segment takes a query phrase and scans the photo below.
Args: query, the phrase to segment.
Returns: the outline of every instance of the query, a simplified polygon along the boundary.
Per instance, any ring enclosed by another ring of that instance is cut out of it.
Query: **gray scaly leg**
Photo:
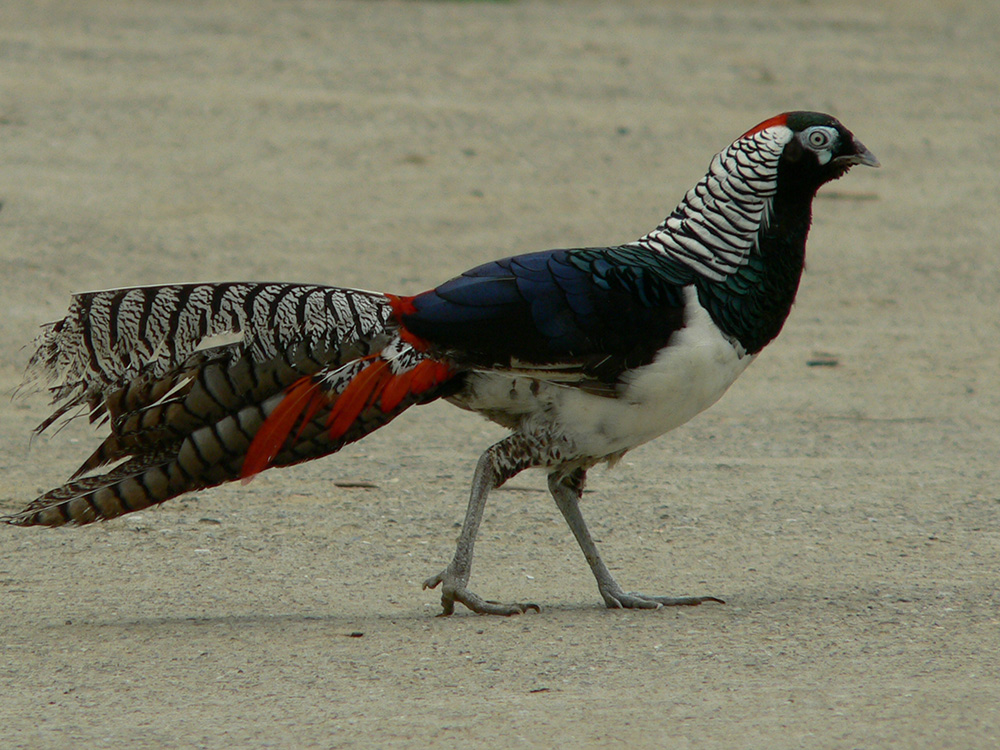
[[[470,575],[475,542],[489,492],[531,464],[521,439],[517,436],[510,436],[494,445],[484,452],[478,461],[474,476],[469,503],[454,557],[449,565],[440,573],[427,579],[423,584],[424,589],[432,589],[441,584],[441,599],[443,610],[440,616],[450,616],[454,611],[455,602],[459,602],[474,612],[481,614],[510,615],[521,614],[530,609],[541,611],[536,603],[516,603],[506,604],[485,600],[467,589]]]
[[[579,507],[579,500],[582,495],[586,474],[582,468],[565,475],[555,471],[548,476],[548,483],[551,494],[573,533],[596,579],[601,594],[608,608],[626,608],[655,609],[665,606],[695,606],[707,601],[725,603],[720,599],[710,596],[694,597],[677,597],[654,596],[625,592],[615,579],[603,561],[591,536]]]

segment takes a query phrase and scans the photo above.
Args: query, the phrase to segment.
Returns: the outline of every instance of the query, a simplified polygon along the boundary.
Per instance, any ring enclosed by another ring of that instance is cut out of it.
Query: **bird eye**
[[[810,132],[807,138],[809,146],[815,149],[820,149],[828,147],[832,141],[832,136],[827,130],[821,129],[815,129]]]

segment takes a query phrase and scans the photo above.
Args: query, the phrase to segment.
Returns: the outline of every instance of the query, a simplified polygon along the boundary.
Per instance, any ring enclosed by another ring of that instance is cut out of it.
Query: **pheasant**
[[[483,599],[468,588],[476,537],[489,492],[528,467],[545,469],[551,494],[581,548],[607,607],[651,609],[721,600],[711,596],[664,596],[625,592],[604,564],[578,506],[588,470],[603,461],[612,466],[629,450],[677,427],[714,403],[781,330],[798,289],[815,193],[855,165],[879,166],[877,159],[838,120],[826,114],[789,111],[752,127],[712,159],[708,172],[660,225],[639,240],[615,247],[549,250],[488,262],[421,294],[406,296],[316,285],[281,283],[197,283],[115,289],[75,295],[65,319],[44,326],[27,369],[26,384],[47,380],[55,412],[37,427],[39,433],[77,410],[109,426],[110,434],[69,480],[3,520],[15,526],[85,524],[135,511],[183,494],[330,454],[391,421],[410,406],[442,398],[510,429],[510,434],[484,451],[475,467],[469,504],[453,560],[423,588],[441,587],[442,615],[452,615],[457,601],[476,613],[506,615],[540,609],[533,603],[500,603]]]

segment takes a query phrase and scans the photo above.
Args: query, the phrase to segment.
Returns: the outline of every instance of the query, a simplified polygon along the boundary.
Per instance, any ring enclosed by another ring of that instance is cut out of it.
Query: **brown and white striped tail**
[[[133,288],[76,295],[65,319],[46,326],[28,368],[26,381],[48,380],[56,411],[37,428],[40,432],[74,410],[88,410],[91,421],[108,421],[111,433],[66,484],[37,498],[22,511],[0,519],[15,525],[85,524],[145,508],[184,493],[221,484],[272,466],[289,465],[331,453],[386,423],[414,403],[427,400],[450,372],[436,367],[432,378],[403,378],[388,398],[355,399],[352,422],[331,424],[344,409],[336,405],[357,374],[371,369],[369,364],[390,351],[395,375],[428,371],[424,356],[399,339],[386,295],[338,288],[288,284],[222,283]],[[248,471],[246,456],[259,433],[271,436]],[[307,410],[288,405],[309,381],[313,397]],[[269,418],[276,410],[282,421],[276,432]],[[411,381],[425,384],[422,389],[410,388]],[[118,462],[103,474],[93,472]],[[220,335],[235,339],[218,344]]]
[[[129,460],[106,474],[74,480],[39,497],[20,512],[2,519],[9,524],[27,526],[37,525],[58,526],[69,524],[85,524],[114,517],[145,508],[193,488],[188,479],[181,474],[174,455],[167,451]]]

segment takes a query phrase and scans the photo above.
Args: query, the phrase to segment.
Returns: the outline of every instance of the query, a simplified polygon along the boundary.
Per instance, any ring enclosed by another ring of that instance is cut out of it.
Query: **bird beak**
[[[877,168],[881,166],[879,161],[857,138],[853,138],[853,144],[855,151],[853,154],[835,157],[834,161],[846,165],[864,165]]]

